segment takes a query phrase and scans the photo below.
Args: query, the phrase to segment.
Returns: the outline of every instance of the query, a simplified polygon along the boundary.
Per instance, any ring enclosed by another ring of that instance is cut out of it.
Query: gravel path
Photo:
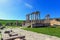
[[[17,29],[12,29],[13,30],[19,34],[22,35],[24,35],[26,40],[60,40],[60,38],[59,38],[52,36],[41,34],[29,31],[23,30],[19,28],[15,28]],[[10,29],[6,29],[9,30],[10,30]],[[5,30],[4,29],[4,31],[5,31]]]

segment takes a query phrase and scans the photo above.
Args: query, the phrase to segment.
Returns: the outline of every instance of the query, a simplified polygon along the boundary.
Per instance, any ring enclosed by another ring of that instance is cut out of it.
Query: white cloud
[[[34,7],[28,3],[25,3],[25,6],[31,9]]]

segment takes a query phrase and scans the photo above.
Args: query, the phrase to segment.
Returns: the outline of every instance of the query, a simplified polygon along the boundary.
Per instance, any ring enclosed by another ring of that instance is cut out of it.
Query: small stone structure
[[[51,26],[54,26],[59,25],[60,27],[60,21],[59,21],[55,19],[51,20],[50,21]]]
[[[0,40],[19,40],[17,39],[21,40],[25,40],[25,36],[23,36],[11,30],[3,32],[2,33],[2,39]]]

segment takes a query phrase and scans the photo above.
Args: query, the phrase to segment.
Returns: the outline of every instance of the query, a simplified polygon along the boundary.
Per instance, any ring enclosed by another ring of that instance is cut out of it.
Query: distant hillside
[[[0,23],[4,24],[13,22],[14,23],[17,21],[20,23],[24,21],[25,20],[0,20]]]

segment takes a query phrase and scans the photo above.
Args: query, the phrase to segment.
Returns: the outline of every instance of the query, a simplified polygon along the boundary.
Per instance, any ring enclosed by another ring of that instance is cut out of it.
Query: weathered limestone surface
[[[26,36],[26,40],[60,40],[60,38],[59,38],[52,36],[41,34],[40,34],[33,32],[28,31],[24,30],[22,30],[20,29],[21,34]]]
[[[60,40],[60,38],[59,38],[52,36],[41,34],[40,34],[33,32],[20,29],[16,29],[15,31],[16,31],[22,35],[23,35],[27,38],[24,39],[29,40]]]
[[[15,28],[17,29],[12,29],[12,30],[21,35],[25,36],[25,39],[28,40],[60,40],[60,38],[52,36],[41,34],[29,31],[23,30],[19,28]],[[9,30],[8,28],[7,30]]]
[[[56,21],[55,19],[50,21],[51,26],[56,25],[60,25],[60,21]]]

